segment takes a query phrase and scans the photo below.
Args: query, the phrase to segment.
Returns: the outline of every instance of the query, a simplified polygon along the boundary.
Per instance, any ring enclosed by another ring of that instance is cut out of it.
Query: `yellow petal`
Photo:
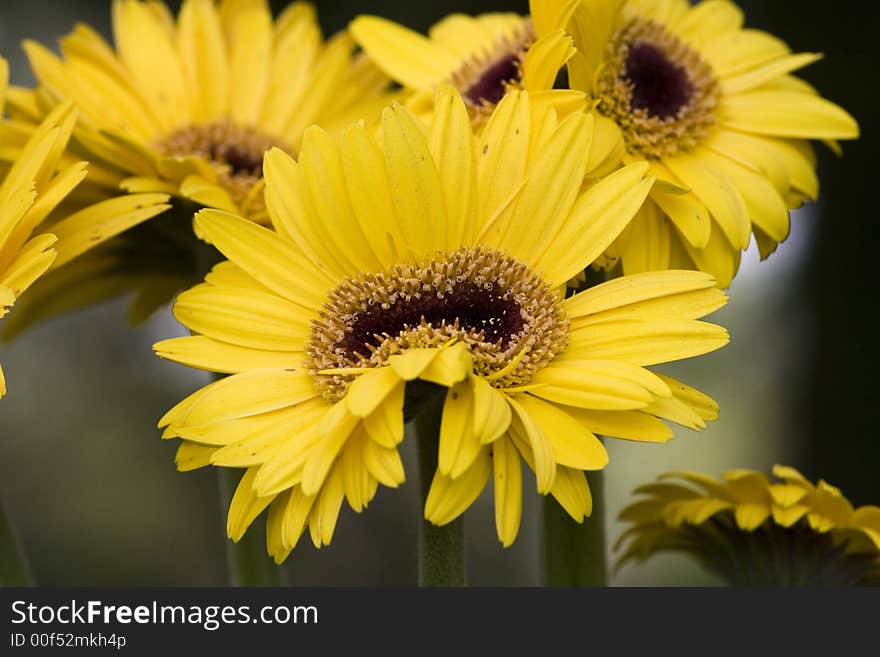
[[[650,167],[645,163],[634,163],[623,168],[594,185],[578,198],[567,222],[536,265],[550,285],[561,285],[591,264],[621,233],[642,205],[653,183],[653,178],[644,178]]]
[[[340,457],[339,465],[345,496],[353,510],[359,512],[363,510],[371,500],[374,489],[372,485],[373,477],[364,465],[362,454],[364,436],[362,434],[346,444]]]
[[[448,224],[446,230],[446,250],[453,251],[473,239],[476,214],[477,193],[475,144],[469,115],[462,99],[452,87],[444,85],[439,88],[435,99],[430,148],[437,165],[445,199],[446,215]]]
[[[284,512],[282,523],[282,538],[284,546],[288,549],[295,547],[305,529],[316,496],[308,496],[303,494],[301,488],[297,487],[291,490],[289,500]]]
[[[536,373],[531,382],[538,386],[531,392],[536,396],[561,404],[598,410],[628,410],[642,408],[651,403],[658,396],[670,396],[667,388],[654,374],[623,360],[574,360],[552,364]]]
[[[329,473],[338,454],[359,423],[359,419],[348,411],[346,402],[344,400],[335,404],[323,419],[317,428],[319,439],[303,470],[302,486],[303,492],[309,496],[318,493]]]
[[[649,321],[621,320],[611,320],[591,325],[582,331],[573,331],[566,357],[574,359],[581,358],[617,360],[640,365],[649,365],[692,357],[713,351],[727,344],[729,336],[726,330],[713,324],[690,320],[658,320]]]
[[[592,498],[586,477],[582,471],[560,465],[553,487],[550,492],[572,519],[579,523],[592,514]]]
[[[681,194],[667,193],[658,185],[651,191],[651,198],[672,221],[683,237],[692,245],[697,248],[703,248],[709,240],[711,228],[711,220],[708,209],[695,194],[689,193]],[[655,163],[652,168],[666,180],[671,179],[678,180],[668,170]]]
[[[216,447],[201,445],[194,443],[182,442],[175,455],[175,464],[179,472],[189,472],[207,466],[211,464],[211,457],[217,449]]]
[[[689,187],[701,202],[705,205],[728,239],[735,248],[744,249],[748,246],[751,229],[747,208],[741,193],[727,176],[700,157],[698,148],[695,155],[683,154],[664,160],[664,164]]]
[[[224,16],[224,26],[226,31],[229,51],[229,63],[230,113],[233,119],[246,125],[252,125],[257,122],[266,95],[272,58],[272,15],[265,3],[259,2],[239,2],[234,4],[235,10]]]
[[[186,83],[183,77],[181,64],[169,32],[147,4],[126,0],[117,0],[113,5],[113,27],[114,39],[120,57],[152,109],[167,130],[180,127],[191,112]]]
[[[649,414],[639,411],[602,411],[571,408],[566,410],[585,427],[594,434],[623,439],[647,442],[665,442],[674,437],[671,429],[665,424]]]
[[[592,119],[582,114],[573,114],[562,123],[547,143],[536,156],[528,171],[528,179],[521,192],[513,217],[498,229],[498,238],[492,242],[517,258],[530,262],[541,262],[541,256],[564,226],[580,189],[586,169],[591,137]]]
[[[396,216],[383,154],[377,143],[364,127],[355,124],[346,128],[343,134],[342,152],[345,180],[353,209],[373,251],[385,266],[389,267],[398,261],[398,254],[406,254],[405,238]]]
[[[124,196],[107,200],[88,207],[64,219],[53,226],[53,231],[58,238],[58,258],[54,266],[59,267],[90,249],[163,212],[172,206],[166,204],[168,197],[163,194],[139,194]]]
[[[439,353],[439,349],[411,349],[402,354],[396,355],[389,358],[389,364],[403,380],[408,381],[416,379],[433,360]]]
[[[309,332],[308,319],[297,306],[276,295],[247,290],[202,284],[183,293],[178,298],[173,310],[176,318],[187,327],[215,339],[245,347],[283,351],[304,351]]]
[[[293,3],[290,11],[298,14],[287,29],[283,29],[279,21],[271,54],[269,76],[258,124],[271,133],[283,137],[294,147],[298,146],[304,128],[314,122],[307,93],[312,88],[315,93],[314,103],[322,104],[327,85],[336,83],[332,71],[327,70],[327,64],[334,64],[321,54],[321,34],[313,6],[305,3]],[[340,45],[345,45],[337,38],[330,54],[332,59]],[[295,133],[287,127],[293,121],[299,122],[299,129]],[[324,78],[317,77],[318,68],[323,68]]]
[[[559,71],[572,57],[576,52],[572,38],[561,29],[557,29],[538,38],[527,50],[522,63],[522,87],[530,92],[548,89],[552,89]]]
[[[477,457],[482,447],[473,430],[473,392],[469,380],[448,389],[443,408],[439,439],[438,458],[438,471],[444,475],[456,478],[469,468]]]
[[[482,378],[473,375],[470,379],[473,391],[473,433],[482,444],[488,444],[493,442],[506,432],[511,422],[512,414],[506,396]]]
[[[812,53],[803,53],[781,57],[761,65],[741,74],[721,79],[721,84],[724,94],[728,96],[752,89],[783,75],[787,74],[806,66],[822,58],[822,54]]]
[[[468,348],[462,341],[449,347],[440,348],[436,355],[418,375],[421,380],[435,383],[446,387],[450,387],[464,380],[467,375],[473,370],[473,359]]]
[[[196,118],[205,121],[217,120],[226,114],[228,89],[226,50],[221,24],[213,0],[187,0],[181,7],[178,19],[178,46],[190,90],[194,91],[192,100]]]
[[[272,557],[277,566],[285,561],[291,550],[285,547],[283,536],[283,521],[285,509],[289,503],[289,492],[285,492],[275,497],[268,510],[266,522],[266,547],[268,554]]]
[[[230,539],[237,542],[241,539],[249,526],[268,505],[272,500],[274,496],[258,497],[253,488],[253,481],[255,474],[255,468],[247,470],[239,482],[230,504],[227,520],[227,533]]]
[[[211,182],[199,175],[194,174],[186,177],[180,184],[179,191],[181,195],[206,207],[215,208],[226,212],[235,213],[239,212],[239,208],[227,190],[219,184]]]
[[[350,31],[359,44],[378,65],[394,79],[406,86],[422,89],[432,89],[434,84],[446,79],[460,64],[452,55],[437,47],[428,39],[421,35],[395,23],[375,16],[358,16],[349,26]]]
[[[285,238],[295,243],[325,281],[330,288],[352,273],[351,266],[346,264],[344,257],[339,257],[333,248],[333,241],[328,233],[333,229],[319,220],[311,205],[311,196],[302,168],[290,155],[278,148],[273,148],[264,155],[265,189],[265,198],[268,214],[276,231]]]
[[[775,241],[780,242],[787,238],[790,226],[788,209],[782,196],[767,178],[724,157],[706,152],[704,156],[727,177],[733,182],[740,191],[748,209],[751,220],[757,227]]]
[[[382,264],[370,248],[364,233],[370,226],[361,226],[349,202],[339,139],[331,137],[316,125],[305,131],[302,150],[298,160],[310,198],[309,206],[312,211],[312,221],[323,228],[319,236],[343,264],[346,274],[351,275],[361,272],[381,270]]]
[[[522,472],[519,456],[515,447],[509,439],[505,438],[494,442],[492,454],[494,470],[495,519],[497,535],[503,546],[508,547],[513,543],[518,533],[522,512]]]
[[[519,402],[520,397],[508,397],[508,402],[514,412],[511,430],[516,431],[527,443],[536,477],[537,489],[539,493],[545,494],[549,492],[553,485],[557,470],[556,462],[551,443],[540,426]]]
[[[405,392],[405,384],[401,382],[387,395],[383,403],[379,404],[375,411],[363,419],[363,427],[369,437],[381,446],[388,448],[396,447],[404,438],[404,417],[403,413]]]
[[[445,247],[447,241],[445,199],[439,173],[422,131],[405,109],[398,105],[384,109],[382,124],[389,184],[397,218],[409,246],[414,256],[423,257]]]
[[[209,388],[204,389],[202,394],[189,410],[185,417],[186,425],[197,425],[229,419],[254,415],[294,405],[317,396],[312,379],[306,370],[271,369],[246,372],[230,376],[217,382]]]
[[[453,479],[442,474],[438,470],[435,474],[425,502],[424,515],[425,519],[436,525],[443,525],[450,522],[462,514],[479,496],[492,474],[492,463],[487,449],[484,449],[470,468],[458,478]]]
[[[201,335],[165,340],[154,345],[155,352],[160,357],[199,369],[231,374],[253,369],[278,368],[294,368],[302,365],[302,355],[283,351],[273,351],[241,347]]]
[[[855,119],[840,107],[822,98],[809,94],[785,91],[755,91],[733,96],[724,100],[722,124],[727,127],[744,131],[772,136],[809,139],[853,139],[859,137],[859,129]]]
[[[395,488],[405,482],[405,476],[403,464],[397,449],[386,448],[372,440],[368,440],[363,445],[363,463],[371,475],[379,482],[388,487]]]
[[[649,271],[662,271],[670,268],[672,242],[674,238],[672,226],[654,201],[647,200],[625,231],[605,255],[611,258],[619,258],[621,263],[624,276],[628,276]]]
[[[335,468],[328,478],[326,484],[318,495],[317,503],[313,505],[309,519],[309,529],[315,547],[319,548],[325,545],[329,545],[332,540],[342,503],[344,499],[344,489],[339,468]]]
[[[293,245],[283,240],[271,231],[244,219],[215,210],[203,210],[196,215],[196,225],[201,234],[227,257],[260,282],[278,294],[310,311],[323,304],[326,287],[325,279],[308,266],[308,262]]]
[[[498,105],[480,134],[477,146],[478,181],[480,192],[478,219],[480,230],[485,230],[489,221],[510,199],[523,182],[526,169],[530,139],[530,110],[527,92],[512,92],[505,95]]]
[[[357,377],[346,392],[345,399],[349,412],[355,416],[362,418],[372,414],[402,381],[396,371],[390,367],[379,367],[371,370]]]
[[[650,272],[618,278],[591,288],[565,300],[563,304],[567,315],[572,318],[577,318],[640,304],[647,301],[680,294],[713,288],[716,283],[711,276],[702,272],[677,270],[673,271]]]
[[[527,394],[518,398],[518,402],[542,429],[551,444],[556,462],[561,465],[583,470],[600,470],[608,464],[608,455],[602,443],[588,430],[570,414],[556,406]]]

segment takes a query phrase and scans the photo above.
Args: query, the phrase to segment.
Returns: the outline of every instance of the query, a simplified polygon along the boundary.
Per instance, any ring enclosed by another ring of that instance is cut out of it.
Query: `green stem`
[[[24,553],[15,531],[5,512],[4,506],[0,500],[0,586],[6,587],[19,586],[32,586],[33,582],[30,570]]]
[[[419,564],[419,586],[424,587],[441,587],[466,586],[463,521],[459,518],[441,527],[435,526],[423,518],[421,524]],[[423,509],[437,466],[440,428],[444,398],[444,394],[436,394],[423,403],[415,420],[415,425],[421,486],[421,500]]]
[[[607,564],[605,526],[604,479],[602,471],[586,473],[593,500],[593,513],[580,524],[576,523],[551,495],[546,496],[544,507],[544,553],[545,585],[550,586],[601,587],[607,585]]]
[[[226,553],[229,582],[231,586],[242,587],[254,587],[277,586],[282,585],[280,569],[266,553],[264,532],[259,530],[265,525],[258,518],[237,544],[227,538],[226,543]],[[217,467],[222,512],[225,516],[239,480],[231,468]]]

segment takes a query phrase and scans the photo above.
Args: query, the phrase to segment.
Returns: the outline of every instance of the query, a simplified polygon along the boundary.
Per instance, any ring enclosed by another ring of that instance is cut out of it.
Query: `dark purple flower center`
[[[519,60],[519,53],[511,53],[493,64],[482,73],[477,81],[463,93],[473,105],[479,105],[484,101],[496,105],[503,97],[505,92],[505,83],[512,83],[518,81],[520,77]]]
[[[401,300],[387,308],[373,304],[364,312],[360,312],[350,324],[351,329],[337,345],[352,357],[356,354],[369,355],[365,345],[380,345],[383,335],[396,336],[401,332],[417,327],[424,321],[437,329],[444,321],[448,324],[458,323],[461,329],[483,332],[483,342],[494,343],[500,340],[504,348],[511,338],[521,331],[524,325],[520,307],[510,294],[494,283],[489,288],[467,281],[455,285],[452,291],[439,296],[433,291],[407,301]]]
[[[648,43],[634,43],[629,47],[624,69],[624,76],[632,85],[631,110],[644,109],[649,116],[665,120],[677,117],[680,111],[691,99],[694,89],[685,69],[670,60],[662,50]]]

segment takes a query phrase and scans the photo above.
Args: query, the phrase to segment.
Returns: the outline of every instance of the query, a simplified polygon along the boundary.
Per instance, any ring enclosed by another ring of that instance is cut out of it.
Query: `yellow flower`
[[[703,394],[643,367],[721,348],[729,338],[722,328],[696,320],[727,301],[710,276],[699,272],[664,272],[619,279],[563,300],[564,283],[602,253],[642,203],[652,183],[645,164],[632,164],[582,192],[591,136],[591,117],[577,112],[559,123],[555,111],[530,105],[528,92],[509,92],[476,138],[464,100],[449,86],[439,90],[430,126],[423,126],[398,104],[383,111],[381,144],[363,126],[351,125],[338,140],[316,127],[307,130],[299,162],[274,149],[266,157],[266,204],[276,232],[219,211],[203,210],[196,217],[197,229],[227,257],[200,285],[178,297],[174,315],[196,335],[158,343],[158,355],[195,367],[231,375],[189,396],[162,419],[166,437],[183,437],[177,464],[183,470],[209,465],[248,468],[230,507],[228,533],[237,540],[260,511],[268,507],[268,551],[281,562],[308,526],[316,546],[330,543],[343,498],[358,512],[374,497],[378,484],[395,487],[405,479],[397,447],[403,438],[406,382],[428,382],[446,389],[436,474],[424,509],[427,520],[442,525],[461,515],[494,476],[498,536],[508,546],[518,533],[521,505],[521,457],[535,471],[538,493],[552,493],[578,522],[592,511],[584,471],[604,468],[608,455],[595,433],[651,442],[672,438],[662,418],[697,428],[716,416],[716,405]]]
[[[10,308],[35,281],[60,260],[72,257],[83,247],[83,240],[95,236],[84,232],[82,240],[69,239],[83,222],[99,227],[104,224],[125,223],[142,214],[155,214],[165,209],[166,195],[138,195],[99,203],[73,210],[69,204],[77,187],[86,176],[86,162],[72,160],[66,148],[76,120],[75,110],[69,102],[56,107],[39,125],[25,128],[10,120],[0,121],[0,139],[3,145],[4,176],[0,188],[0,317],[5,316]],[[4,116],[8,87],[8,64],[0,58],[0,116]],[[0,369],[0,398],[6,393],[5,379]]]
[[[267,221],[262,200],[262,162],[264,151],[276,146],[296,155],[304,128],[316,122],[328,129],[374,115],[386,104],[388,81],[364,56],[354,56],[355,43],[343,32],[324,42],[311,4],[293,3],[274,21],[266,0],[197,0],[184,0],[176,21],[164,3],[116,0],[112,4],[115,50],[87,25],[81,25],[61,40],[62,60],[33,40],[24,45],[40,87],[41,99],[50,103],[73,98],[81,112],[82,122],[76,136],[97,160],[115,165],[127,175],[121,186],[130,191],[164,192],[185,197],[199,204],[241,214],[256,221]]]
[[[762,31],[743,28],[743,12],[727,0],[705,0],[691,7],[687,0],[582,0],[572,15],[559,14],[573,36],[577,52],[568,62],[570,87],[587,92],[597,111],[616,125],[626,146],[624,162],[647,161],[658,180],[645,206],[608,255],[612,265],[619,257],[624,273],[680,267],[695,268],[712,273],[723,288],[729,285],[739,266],[740,255],[754,235],[762,256],[766,258],[789,233],[789,210],[818,195],[814,156],[809,139],[824,140],[837,150],[836,140],[857,138],[859,131],[855,119],[791,73],[821,58],[815,53],[793,54],[782,41]]]
[[[447,83],[457,88],[477,125],[483,123],[506,92],[512,89],[529,90],[532,104],[545,103],[555,108],[561,116],[585,108],[584,94],[569,90],[552,90],[560,70],[575,53],[571,38],[553,24],[563,20],[554,13],[541,20],[512,13],[490,13],[474,16],[456,13],[448,16],[431,27],[426,37],[396,23],[374,16],[360,16],[351,23],[350,30],[360,46],[386,73],[414,94],[409,106],[417,111],[425,106],[430,109],[437,86]]]
[[[763,473],[749,470],[736,470],[725,473],[722,482],[696,473],[672,473],[661,476],[659,481],[639,487],[634,492],[642,496],[621,512],[621,519],[633,525],[621,536],[617,548],[626,548],[618,561],[618,567],[631,559],[643,560],[660,551],[676,551],[690,554],[732,585],[787,585],[830,586],[880,584],[880,506],[853,507],[839,489],[821,480],[815,486],[793,468],[775,465],[772,473],[781,480],[771,482]]]

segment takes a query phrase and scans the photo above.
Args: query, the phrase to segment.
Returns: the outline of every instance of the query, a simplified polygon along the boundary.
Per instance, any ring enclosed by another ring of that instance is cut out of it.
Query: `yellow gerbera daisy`
[[[790,73],[820,59],[815,53],[793,54],[782,41],[764,32],[743,28],[743,13],[728,0],[705,0],[691,7],[687,0],[581,0],[567,24],[578,51],[568,62],[570,87],[588,92],[598,112],[615,123],[627,147],[623,162],[646,161],[658,180],[646,205],[608,255],[621,260],[624,274],[680,266],[711,272],[725,288],[738,270],[740,255],[754,234],[762,256],[766,258],[789,233],[789,210],[818,195],[818,184],[810,139],[831,140],[856,138],[859,133],[855,120],[841,108],[821,98],[812,87]]]
[[[350,30],[360,46],[386,73],[414,94],[409,106],[416,111],[426,105],[430,109],[437,86],[447,83],[457,88],[476,124],[482,124],[509,89],[529,90],[532,103],[547,103],[555,107],[561,116],[584,108],[583,94],[567,90],[552,91],[558,73],[575,53],[570,36],[557,26],[563,19],[553,13],[540,21],[513,13],[490,13],[474,16],[456,13],[445,18],[431,27],[426,37],[396,23],[374,16],[360,16],[351,23]]]
[[[659,481],[639,487],[635,492],[642,496],[621,512],[621,519],[633,524],[618,541],[618,548],[625,547],[617,566],[633,559],[643,560],[660,551],[674,551],[690,554],[729,583],[735,585],[829,586],[880,584],[880,506],[853,507],[839,489],[821,480],[815,486],[793,468],[776,465],[772,472],[781,482],[771,482],[763,473],[749,470],[736,470],[725,473],[722,482],[696,473],[672,473],[661,476]]]
[[[666,441],[672,434],[659,417],[697,428],[717,413],[712,400],[680,383],[642,367],[719,349],[729,338],[722,328],[695,320],[726,302],[710,276],[697,272],[665,272],[620,279],[563,300],[564,283],[608,246],[644,200],[652,183],[644,163],[629,166],[582,192],[591,136],[591,118],[579,112],[558,123],[555,111],[531,106],[527,92],[512,92],[503,99],[476,140],[464,100],[449,86],[439,90],[431,126],[423,126],[398,104],[383,111],[382,144],[361,126],[351,125],[338,140],[316,127],[308,129],[298,163],[277,148],[266,155],[266,203],[276,232],[219,211],[204,210],[196,216],[197,229],[229,259],[176,301],[175,316],[196,334],[157,344],[158,355],[196,367],[231,375],[189,396],[160,421],[167,437],[182,437],[177,464],[182,470],[209,465],[248,468],[229,510],[228,535],[237,540],[260,511],[268,507],[268,549],[279,562],[287,556],[308,524],[315,546],[329,544],[343,498],[358,512],[373,498],[379,483],[394,487],[405,479],[397,449],[403,435],[406,382],[425,381],[447,389],[439,441],[439,465],[424,512],[428,521],[443,525],[462,513],[494,476],[498,535],[506,546],[516,538],[520,518],[520,455],[536,473],[538,492],[552,493],[578,522],[591,512],[585,470],[604,468],[608,455],[595,433],[645,441]]]
[[[3,120],[0,124],[3,148],[0,157],[2,180],[0,184],[0,317],[4,316],[21,295],[60,258],[69,258],[80,246],[76,240],[67,241],[69,234],[84,221],[97,225],[103,223],[126,223],[133,214],[156,213],[168,206],[160,205],[168,197],[164,195],[141,195],[87,206],[72,214],[60,210],[86,176],[86,162],[71,160],[66,148],[76,120],[76,113],[71,103],[65,103],[56,108],[21,141],[16,127],[12,122]],[[0,117],[4,116],[8,87],[8,64],[0,58]],[[6,393],[5,379],[0,369],[0,397]]]
[[[41,88],[41,102],[51,104],[72,98],[80,109],[82,120],[76,136],[96,160],[113,165],[128,174],[121,186],[130,191],[167,192],[185,197],[199,204],[241,214],[256,221],[265,221],[261,178],[263,153],[273,146],[297,154],[304,128],[316,122],[329,129],[374,115],[386,104],[388,81],[363,55],[354,55],[355,44],[344,31],[324,43],[312,5],[300,2],[292,4],[274,21],[266,0],[189,0],[183,2],[176,21],[164,3],[133,0],[114,0],[112,7],[115,50],[88,26],[82,24],[61,40],[62,60],[37,42],[25,41],[25,49]]]

